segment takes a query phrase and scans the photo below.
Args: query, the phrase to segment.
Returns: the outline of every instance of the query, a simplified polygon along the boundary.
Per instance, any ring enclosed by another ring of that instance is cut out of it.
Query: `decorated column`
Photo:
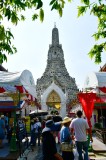
[[[92,114],[94,107],[94,103],[96,100],[96,93],[84,93],[80,92],[78,95],[78,97],[82,105],[82,107],[83,109],[88,122],[88,124],[90,128],[90,132],[92,133],[92,129],[91,120]],[[90,145],[90,135],[88,135],[88,142]]]
[[[17,151],[16,140],[16,109],[20,102],[20,93],[16,92],[17,93],[13,93],[11,94],[10,92],[9,96],[12,97],[12,98],[14,102],[14,119],[13,130],[10,144],[10,151],[13,152]]]

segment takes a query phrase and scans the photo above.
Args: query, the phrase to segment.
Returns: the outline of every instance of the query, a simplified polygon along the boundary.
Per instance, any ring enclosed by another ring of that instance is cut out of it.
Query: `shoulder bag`
[[[62,142],[60,146],[61,150],[62,151],[66,151],[70,152],[73,151],[73,146],[74,148],[73,143],[66,142]]]

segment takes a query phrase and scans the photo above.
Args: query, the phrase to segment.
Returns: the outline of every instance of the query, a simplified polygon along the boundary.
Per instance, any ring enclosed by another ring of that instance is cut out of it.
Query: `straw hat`
[[[72,118],[66,117],[65,117],[62,122],[62,124],[68,123],[72,121]]]
[[[34,123],[34,122],[33,118],[30,122]]]
[[[4,118],[4,115],[1,115],[1,118]]]

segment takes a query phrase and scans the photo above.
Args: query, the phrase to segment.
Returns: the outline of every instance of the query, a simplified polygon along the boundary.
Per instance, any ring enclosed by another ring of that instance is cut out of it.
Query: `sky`
[[[32,74],[36,85],[36,80],[41,77],[44,72],[46,68],[47,62],[47,57],[49,48],[49,44],[51,44],[52,40],[52,30],[54,27],[54,23],[56,23],[56,27],[58,28],[59,32],[59,41],[62,46],[64,53],[65,64],[68,72],[69,73],[71,77],[75,78],[76,82],[77,85],[79,89],[82,89],[87,75],[92,72],[96,72],[99,71],[101,65],[102,66],[106,63],[106,59],[105,54],[102,54],[102,63],[98,65],[95,64],[94,61],[89,58],[87,54],[95,43],[96,43],[93,38],[92,35],[96,32],[97,28],[97,20],[94,16],[90,16],[89,13],[79,18],[77,18],[77,10],[78,2],[67,3],[63,12],[63,15],[61,19],[56,11],[50,11],[50,8],[48,4],[50,0],[48,0],[44,2],[44,4],[45,18],[43,23],[39,22],[41,20],[31,21],[31,14],[35,12],[33,10],[27,11],[25,13],[26,17],[26,21],[24,22],[19,22],[18,26],[13,26],[9,23],[6,20],[5,24],[7,27],[11,27],[11,30],[14,36],[13,44],[15,45],[18,51],[16,54],[8,56],[8,61],[3,63],[3,65],[9,72],[13,72],[22,71],[26,69],[30,71]]]

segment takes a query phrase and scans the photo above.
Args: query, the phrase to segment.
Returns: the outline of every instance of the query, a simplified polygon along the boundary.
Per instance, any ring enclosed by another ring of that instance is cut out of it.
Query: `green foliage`
[[[94,37],[96,41],[100,39],[101,38],[106,38],[106,31],[100,31],[99,33],[99,31],[92,36]]]
[[[2,62],[7,61],[7,54],[13,54],[17,52],[16,48],[12,45],[12,39],[14,38],[10,30],[11,29],[6,29],[2,22],[5,18],[9,23],[13,23],[11,24],[16,25],[20,22],[18,21],[25,21],[26,17],[24,15],[24,11],[26,11],[28,9],[34,9],[34,14],[32,16],[32,21],[33,21],[39,18],[42,23],[44,20],[43,0],[0,0],[0,22],[1,20],[0,27],[0,63],[4,63]],[[50,0],[50,2],[49,4],[51,8],[51,10],[57,10],[61,18],[62,16],[63,10],[65,2],[64,0]],[[70,0],[69,0],[70,2],[72,1]],[[37,10],[37,14],[36,12]]]
[[[81,3],[83,3],[87,5],[89,5],[90,1],[88,0],[81,0]]]
[[[51,8],[51,10],[55,10],[53,9],[57,10],[60,16],[61,17],[62,17],[63,11],[64,6],[65,2],[64,0],[52,0],[49,5],[53,6]]]
[[[93,47],[88,54],[91,59],[94,58],[95,58],[95,63],[98,64],[101,62],[102,62],[101,57],[101,53],[102,53],[104,48],[106,44],[106,43],[101,43],[103,44],[98,44],[97,46],[97,44],[93,46]]]
[[[39,17],[40,15],[40,21],[43,22],[44,18],[44,12],[42,8],[41,7],[40,11]]]
[[[36,13],[32,15],[32,21],[33,21],[38,18],[38,13],[37,15]]]
[[[55,115],[56,115],[57,111],[58,110],[52,109],[54,110],[51,110],[50,114]]]
[[[95,123],[94,127],[98,129],[101,129],[102,127],[101,123]]]
[[[5,53],[12,54],[16,53],[17,52],[16,48],[12,45],[11,44],[11,39],[14,38],[10,30],[10,29],[5,30],[4,26],[2,25],[0,25],[0,64],[4,63],[3,62],[3,61],[7,61],[7,57]]]
[[[36,9],[40,9],[43,5],[43,2],[41,0],[37,0],[37,5]]]
[[[93,14],[96,18],[97,16],[98,22],[98,26],[97,31],[94,35],[93,33],[93,36],[96,41],[102,40],[103,42],[103,40],[105,41],[100,44],[95,44],[92,48],[88,54],[91,59],[94,58],[96,64],[98,64],[102,62],[101,56],[102,52],[106,51],[106,4],[104,0],[98,0],[98,2],[96,1],[92,3],[92,1],[86,0],[81,0],[82,3],[86,5],[82,6],[79,6],[78,9],[78,17],[84,14],[87,10],[88,9],[90,10],[90,14]]]
[[[87,7],[89,6],[78,6],[78,17],[84,14],[87,10]]]
[[[25,15],[24,17],[21,13],[21,21],[25,21]]]
[[[7,21],[15,25],[17,25],[19,21],[24,21],[26,19],[23,13],[21,15],[22,11],[26,11],[26,9],[29,9],[34,8],[35,10],[39,10],[40,14],[40,18],[41,22],[43,21],[44,17],[43,9],[41,9],[43,5],[43,2],[40,0],[7,0],[5,1],[1,0],[0,3],[0,22],[1,20],[0,27],[0,64],[7,60],[7,54],[13,54],[17,52],[17,50],[12,43],[12,39],[14,39],[14,37],[9,28],[6,29],[2,22],[3,21],[6,19],[7,19]],[[32,20],[34,20],[38,18],[38,14],[34,13],[36,14],[32,15]]]

